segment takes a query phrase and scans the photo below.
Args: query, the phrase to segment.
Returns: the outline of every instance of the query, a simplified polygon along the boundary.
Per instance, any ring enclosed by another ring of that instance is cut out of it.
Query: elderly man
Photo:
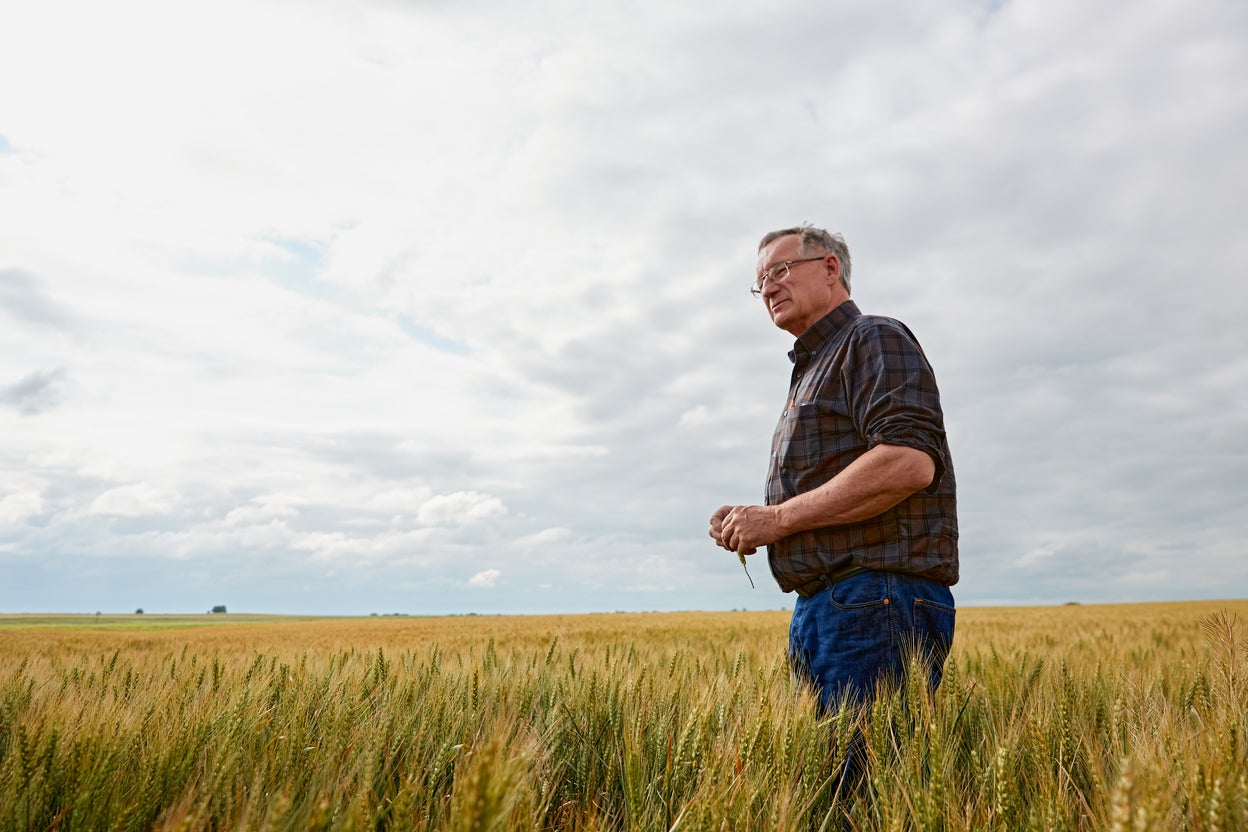
[[[805,225],[769,233],[760,242],[753,294],[760,296],[774,324],[796,337],[789,395],[773,437],[764,505],[722,506],[710,517],[710,536],[724,549],[747,555],[766,545],[770,568],[782,591],[797,593],[790,631],[790,655],[796,671],[814,684],[825,711],[844,698],[866,702],[882,679],[900,679],[914,650],[924,663],[932,686],[938,685],[953,636],[955,612],[950,586],[958,580],[955,480],[934,373],[916,339],[903,323],[884,317],[863,315],[850,297],[851,256],[842,237]]]

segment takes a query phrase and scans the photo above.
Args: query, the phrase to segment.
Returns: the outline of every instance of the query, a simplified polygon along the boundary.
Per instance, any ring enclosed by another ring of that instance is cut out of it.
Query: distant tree
[[[144,614],[144,610],[141,608],[137,608],[135,612],[136,615],[140,615]]]
[[[228,611],[225,605],[217,605],[212,608],[211,613],[216,614],[224,614]]]

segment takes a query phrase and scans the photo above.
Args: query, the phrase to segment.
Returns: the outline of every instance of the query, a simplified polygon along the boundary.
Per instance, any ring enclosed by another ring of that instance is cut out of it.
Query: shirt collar
[[[815,353],[847,324],[862,314],[853,300],[846,300],[814,324],[797,338],[793,349],[787,354],[795,364],[799,359],[805,359]]]

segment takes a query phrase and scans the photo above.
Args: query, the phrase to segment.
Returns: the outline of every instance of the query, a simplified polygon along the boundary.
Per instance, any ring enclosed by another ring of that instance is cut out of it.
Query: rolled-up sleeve
[[[858,317],[849,346],[854,358],[841,365],[855,427],[870,449],[878,445],[890,445],[914,448],[927,454],[936,466],[932,481],[925,491],[935,493],[946,471],[944,422],[934,373],[922,349],[909,329],[898,321],[872,316]]]

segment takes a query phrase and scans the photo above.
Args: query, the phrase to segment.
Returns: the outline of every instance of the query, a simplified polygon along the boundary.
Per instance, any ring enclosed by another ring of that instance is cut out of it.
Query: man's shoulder
[[[843,356],[847,353],[909,352],[922,349],[912,331],[901,321],[887,316],[862,313],[852,299],[839,306],[819,321],[798,339],[798,349],[804,349],[812,354],[822,354],[827,357]]]
[[[848,328],[853,335],[862,338],[874,338],[879,339],[900,337],[913,342],[917,344],[917,340],[908,326],[899,320],[886,316],[871,314],[861,314],[852,319]]]

